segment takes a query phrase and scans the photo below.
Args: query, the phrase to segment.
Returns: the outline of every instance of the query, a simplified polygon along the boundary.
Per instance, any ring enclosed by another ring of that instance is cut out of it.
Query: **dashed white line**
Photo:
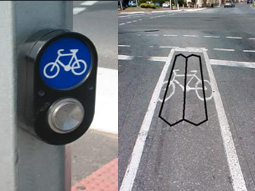
[[[117,16],[120,18],[131,17],[128,15],[126,16]]]
[[[213,65],[227,66],[236,67],[242,67],[251,68],[255,68],[255,62],[244,62],[234,61],[222,60],[210,59],[210,64]]]
[[[76,15],[85,10],[87,8],[81,7],[76,7],[74,8],[73,9],[73,15]]]
[[[130,45],[118,45],[118,47],[130,47]]]
[[[139,19],[139,21],[142,21],[144,19]]]
[[[182,35],[185,37],[198,37],[198,35]]]
[[[133,22],[129,21],[127,22],[125,23],[128,24],[132,23]]]
[[[121,23],[118,25],[125,25],[125,23]]]
[[[161,73],[156,86],[153,93],[146,113],[141,127],[134,147],[131,155],[131,159],[126,170],[122,183],[120,187],[120,191],[131,191],[133,187],[134,181],[138,170],[145,144],[152,120],[158,101],[159,96],[161,91],[162,85],[167,74],[168,69],[170,65],[174,52],[172,49],[166,61],[163,69]]]
[[[225,38],[232,39],[242,39],[242,37],[236,37],[232,36],[228,36]]]
[[[158,36],[158,34],[148,34],[145,36]]]
[[[255,53],[255,50],[243,50],[243,52],[250,53]]]
[[[159,48],[165,48],[168,49],[177,48],[179,47],[173,46],[159,46]]]
[[[220,38],[220,36],[202,36],[205,38]]]
[[[86,6],[91,6],[98,2],[99,1],[83,1],[85,2],[81,3],[81,5]]]
[[[132,56],[124,55],[118,55],[118,60],[131,60],[135,57]]]
[[[249,40],[255,40],[255,38],[249,38]]]
[[[208,55],[207,55],[206,51],[203,51],[210,80],[212,89],[214,91],[213,96],[219,122],[221,134],[222,137],[228,164],[231,176],[231,180],[233,188],[234,191],[247,191],[246,185],[244,180],[236,150],[232,136],[229,125],[224,108],[221,98],[221,97],[216,81],[212,68],[210,64]]]
[[[137,22],[137,20],[133,20],[133,23]]]
[[[221,51],[227,51],[231,52],[236,51],[234,49],[230,49],[218,48],[214,48],[214,50]]]
[[[178,35],[165,34],[162,36],[171,37],[177,37]]]
[[[166,62],[168,57],[149,57],[148,60],[151,61],[164,62]]]

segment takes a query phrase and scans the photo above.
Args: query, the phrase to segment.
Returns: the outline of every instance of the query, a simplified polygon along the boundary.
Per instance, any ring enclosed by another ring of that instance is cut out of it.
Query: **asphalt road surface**
[[[246,4],[236,4],[236,8],[216,8],[193,11],[129,14],[119,14],[119,50],[118,54],[119,76],[119,185],[120,191],[144,191],[148,190],[173,191],[185,190],[212,191],[246,190],[255,191],[255,76],[255,10]]]
[[[118,29],[117,21],[118,23],[117,12],[117,2],[111,1],[86,1],[74,1],[73,5],[74,9],[74,16],[73,23],[74,27],[73,28],[75,32],[79,32],[83,34],[92,40],[96,47],[98,53],[99,59],[99,67],[109,68],[113,69],[117,69],[117,62],[116,58],[118,49],[116,46],[118,43],[117,33]]]

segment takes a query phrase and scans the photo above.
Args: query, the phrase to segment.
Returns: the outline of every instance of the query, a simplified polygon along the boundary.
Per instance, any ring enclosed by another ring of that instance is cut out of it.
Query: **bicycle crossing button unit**
[[[20,56],[18,94],[18,118],[20,126],[24,128],[44,141],[50,144],[67,144],[77,139],[86,132],[92,121],[94,115],[95,101],[96,76],[97,66],[97,55],[96,50],[92,42],[84,35],[66,30],[57,30],[47,29],[36,33],[25,43],[21,50]]]

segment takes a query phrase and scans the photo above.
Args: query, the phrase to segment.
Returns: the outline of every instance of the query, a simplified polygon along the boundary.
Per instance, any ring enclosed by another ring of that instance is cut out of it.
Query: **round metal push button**
[[[48,122],[50,126],[55,132],[60,133],[66,133],[70,132],[74,130],[80,125],[83,120],[84,116],[84,110],[82,105],[78,100],[71,98],[67,98],[59,101],[58,101],[52,105],[49,111],[48,118]]]

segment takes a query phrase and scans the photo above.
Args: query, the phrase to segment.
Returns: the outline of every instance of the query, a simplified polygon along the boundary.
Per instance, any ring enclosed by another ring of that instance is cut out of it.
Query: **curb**
[[[84,190],[89,191],[117,191],[118,189],[118,158],[116,158],[102,167],[92,174],[79,182],[72,187],[71,191],[80,191]]]
[[[125,11],[123,12],[118,13],[120,14],[132,14],[147,13],[171,13],[184,11],[185,12],[190,12],[201,11],[206,9],[208,8],[200,8],[196,9],[184,9],[174,10],[170,10],[154,11],[130,11],[126,12]]]

